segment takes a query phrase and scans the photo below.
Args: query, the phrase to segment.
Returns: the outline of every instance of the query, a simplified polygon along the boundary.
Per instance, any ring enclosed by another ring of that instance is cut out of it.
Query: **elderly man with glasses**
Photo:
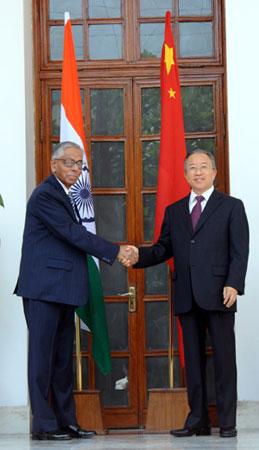
[[[32,438],[38,440],[65,440],[73,438],[88,438],[94,436],[94,432],[81,429],[77,424],[73,394],[73,382],[72,359],[74,332],[74,312],[75,308],[86,304],[89,287],[86,254],[89,254],[109,264],[113,263],[116,258],[123,260],[127,248],[110,242],[88,231],[78,220],[69,197],[71,187],[77,180],[81,173],[83,162],[83,150],[74,142],[62,142],[55,147],[50,164],[52,174],[34,190],[28,202],[25,223],[20,270],[15,293],[23,298],[24,311],[29,332],[29,347],[28,372],[30,399],[33,419],[32,424]]]
[[[139,252],[139,260],[134,268],[143,268],[159,264],[174,257],[173,290],[174,312],[179,318],[182,326],[185,355],[187,388],[190,411],[187,417],[183,428],[170,430],[174,437],[186,437],[196,435],[202,436],[211,434],[211,430],[208,409],[206,377],[206,328],[210,334],[214,360],[216,397],[220,436],[224,438],[236,437],[237,377],[234,327],[237,296],[244,294],[245,280],[249,249],[249,228],[243,202],[214,189],[214,182],[217,172],[214,154],[198,148],[186,156],[184,168],[186,179],[191,188],[190,194],[166,208],[159,238],[152,246],[135,248],[135,258],[131,258],[134,265]],[[130,259],[125,266],[130,267]]]

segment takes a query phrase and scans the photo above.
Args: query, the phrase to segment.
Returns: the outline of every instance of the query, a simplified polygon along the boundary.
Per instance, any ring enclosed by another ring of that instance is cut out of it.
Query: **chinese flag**
[[[179,79],[176,55],[170,20],[171,16],[168,10],[166,14],[165,32],[161,58],[161,132],[160,151],[158,175],[158,184],[155,221],[155,231],[154,235],[155,241],[159,237],[161,226],[163,220],[166,207],[172,203],[180,199],[189,193],[189,187],[184,176],[184,161],[186,154],[181,96]],[[182,368],[184,365],[184,357],[181,328],[178,321],[178,333],[180,361]],[[169,265],[173,270],[173,261],[169,261]]]

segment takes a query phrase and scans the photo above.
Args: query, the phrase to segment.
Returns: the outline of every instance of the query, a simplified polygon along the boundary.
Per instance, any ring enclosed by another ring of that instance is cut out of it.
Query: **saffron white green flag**
[[[71,141],[77,143],[85,150],[83,170],[81,175],[77,182],[71,187],[71,193],[80,216],[81,223],[92,233],[96,233],[93,203],[86,153],[86,142],[84,130],[82,109],[79,84],[70,17],[69,13],[65,13],[64,40],[63,62],[62,73],[61,108],[60,131],[60,141]],[[96,363],[103,374],[108,374],[111,370],[110,351],[103,295],[98,260],[88,254],[86,263],[88,264],[89,280],[90,288],[88,305],[78,308],[76,311],[80,318],[85,323],[92,333],[92,352]]]

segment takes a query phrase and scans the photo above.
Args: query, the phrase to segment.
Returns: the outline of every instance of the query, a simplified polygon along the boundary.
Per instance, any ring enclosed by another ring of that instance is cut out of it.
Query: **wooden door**
[[[147,244],[152,243],[155,208],[160,130],[160,91],[158,79],[136,77],[111,79],[81,80],[81,95],[86,126],[89,164],[91,175],[98,235],[119,243]],[[101,267],[112,356],[112,373],[105,377],[96,368],[91,355],[91,338],[83,332],[83,388],[100,388],[106,427],[137,427],[145,424],[148,388],[169,388],[169,363],[168,359],[170,298],[169,291],[170,283],[166,264],[138,271],[131,269],[127,270],[116,261],[112,267],[101,262]],[[213,78],[205,83],[196,77],[182,88],[188,148],[199,146],[215,152],[217,138],[223,134],[214,112],[214,105],[220,102],[220,78]],[[51,81],[45,81],[42,86],[43,109],[44,145],[45,151],[42,160],[43,176],[49,173],[50,150],[59,137],[60,87]],[[177,349],[177,334],[173,325],[174,345],[174,388],[183,384]],[[206,115],[199,105],[203,103],[207,105]],[[218,156],[218,165],[223,164]],[[131,290],[135,298],[128,295]],[[224,181],[220,177],[219,184]]]
[[[110,80],[84,80],[81,84],[81,95],[86,124],[89,166],[91,174],[97,229],[99,235],[118,243],[139,243],[151,241],[152,237],[159,139],[160,116],[158,80],[140,81],[127,78]],[[91,355],[91,338],[86,332],[82,332],[83,368],[83,389],[100,388],[106,427],[136,427],[144,425],[148,387],[168,387],[168,290],[167,268],[165,264],[157,268],[147,269],[144,273],[132,269],[127,270],[116,261],[113,266],[101,263],[101,270],[105,299],[112,358],[112,373],[104,377],[96,367]],[[49,173],[50,150],[59,137],[60,89],[55,83],[47,81],[42,84],[43,109],[44,145],[45,151],[42,160],[43,178]],[[128,295],[131,290],[136,299]],[[147,192],[142,198],[143,187]],[[143,83],[143,90],[139,88],[139,83]]]
[[[149,2],[145,0],[112,0],[109,5],[93,0],[33,0],[35,63],[35,95],[37,183],[49,174],[49,161],[52,146],[59,141],[59,128],[63,19],[64,7],[70,10],[77,57],[82,102],[98,234],[110,240],[120,243],[148,244],[152,242],[155,207],[160,130],[159,60],[163,38],[165,9],[170,9],[180,68],[187,151],[200,147],[215,153],[218,167],[217,185],[221,190],[228,191],[228,162],[227,158],[224,43],[224,0],[210,0],[194,4],[180,0],[174,0]],[[112,373],[104,378],[96,368],[91,355],[91,337],[82,331],[83,369],[83,389],[100,389],[106,427],[116,428],[137,427],[144,426],[149,388],[169,388],[168,346],[169,342],[169,278],[166,264],[143,270],[124,269],[117,261],[112,267],[101,263],[101,269],[112,354]],[[174,349],[174,387],[183,386],[184,377],[179,365],[176,332],[173,325]],[[212,354],[208,346],[209,400],[214,402]],[[129,304],[129,288],[135,292],[136,306]]]

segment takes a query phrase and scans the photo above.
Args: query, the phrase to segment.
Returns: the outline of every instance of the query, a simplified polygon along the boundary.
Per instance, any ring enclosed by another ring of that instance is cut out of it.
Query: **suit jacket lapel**
[[[54,175],[50,175],[46,180],[46,182],[50,183],[61,195],[63,202],[64,200],[65,205],[73,219],[77,222],[73,208],[68,195],[66,193],[60,183],[59,183]]]
[[[190,195],[189,195],[182,199],[182,200],[180,204],[180,209],[184,220],[184,224],[185,224],[190,235],[194,234],[193,233],[193,230],[192,225],[191,218],[189,210],[189,201]]]
[[[224,198],[224,195],[214,189],[214,190],[209,199],[201,215],[197,225],[194,231],[194,234],[197,233],[202,226],[215,210],[215,209],[219,207],[222,202]]]

